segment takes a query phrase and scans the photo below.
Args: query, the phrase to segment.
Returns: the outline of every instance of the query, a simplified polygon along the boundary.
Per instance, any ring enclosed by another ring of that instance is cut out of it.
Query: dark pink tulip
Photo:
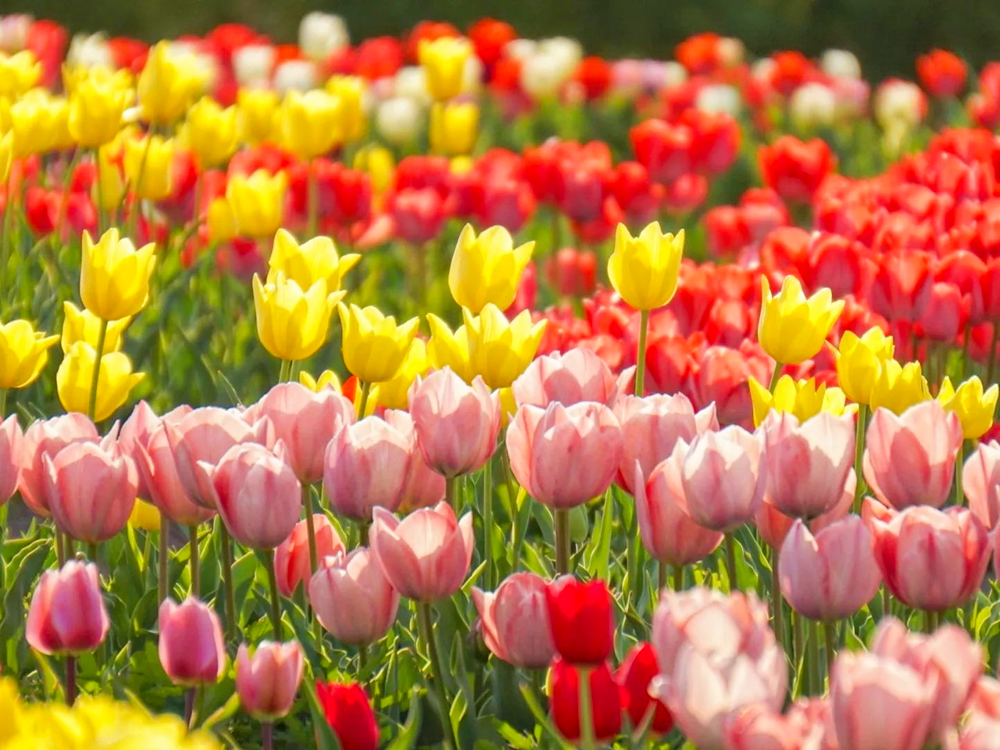
[[[242,708],[259,721],[273,721],[288,714],[293,706],[303,676],[303,653],[297,640],[281,643],[264,640],[259,644],[251,657],[245,643],[240,645],[237,653],[235,684]]]
[[[459,521],[448,503],[442,502],[433,507],[415,511],[401,521],[384,509],[376,507],[373,512],[373,524],[370,531],[371,546],[388,580],[400,594],[417,601],[430,602],[450,597],[460,588],[467,574],[474,546],[472,514],[467,512]]]
[[[681,478],[682,464],[688,448],[684,441],[678,441],[671,456],[656,466],[647,480],[643,480],[640,464],[638,459],[634,465],[635,504],[641,538],[644,546],[651,556],[663,563],[680,566],[699,561],[716,549],[725,538],[722,533],[704,528],[695,523],[687,513]]]
[[[395,619],[399,601],[399,594],[390,583],[374,554],[367,547],[359,547],[346,556],[342,553],[324,559],[320,567],[309,581],[308,590],[309,600],[324,628],[340,641],[350,645],[368,645],[385,636]]]
[[[699,433],[719,429],[714,403],[696,413],[689,399],[684,394],[668,395],[655,394],[641,398],[629,395],[622,396],[614,407],[622,428],[623,452],[617,482],[629,492],[633,493],[634,465],[639,460],[643,476],[648,478],[659,463],[671,455],[677,442],[681,441],[690,444]]]
[[[498,659],[524,669],[543,669],[550,663],[555,653],[551,635],[546,598],[546,581],[539,575],[527,571],[510,575],[502,582],[495,592],[485,592],[477,587],[472,587],[472,597],[479,616],[480,630],[486,646]]]
[[[447,478],[475,472],[482,467],[495,450],[502,415],[498,397],[492,393],[478,375],[469,386],[449,368],[445,367],[424,378],[417,378],[409,391],[409,405],[418,438],[418,446],[427,464]]]
[[[46,472],[42,459],[43,455],[56,453],[64,447],[75,442],[83,441],[96,443],[101,440],[96,426],[85,416],[76,412],[34,422],[24,431],[24,438],[21,443],[20,472],[18,483],[18,489],[29,508],[37,515],[44,517],[50,515],[45,492],[45,478]]]
[[[545,408],[552,402],[559,402],[566,406],[585,401],[593,401],[612,407],[633,376],[634,368],[629,368],[616,378],[605,362],[591,349],[575,348],[564,353],[555,352],[535,359],[513,383],[511,387],[517,406],[532,405]]]
[[[192,501],[181,481],[175,461],[175,455],[170,445],[164,422],[169,419],[166,415],[153,430],[144,444],[138,441],[134,444],[133,453],[141,484],[147,494],[146,498],[169,520],[185,526],[193,526],[208,520],[217,514],[215,510]]]
[[[765,474],[762,465],[763,444],[759,435],[734,425],[716,432],[708,431],[697,436],[690,446],[684,460],[681,476],[688,513],[695,522],[704,527],[719,531],[731,531],[753,519],[763,494]]]
[[[274,565],[279,592],[287,598],[291,598],[302,581],[307,585],[312,572],[308,536],[308,527],[306,519],[297,523],[288,537],[275,548],[274,557]],[[342,552],[346,549],[344,544],[336,530],[325,515],[318,513],[313,515],[316,548],[318,561]]]
[[[132,458],[139,470],[138,497],[149,502],[153,502],[152,491],[147,487],[146,478],[140,467],[143,462],[141,451],[147,448],[154,432],[159,428],[160,422],[164,420],[176,423],[193,409],[188,405],[180,405],[161,417],[156,414],[146,401],[142,399],[134,408],[130,416],[122,425],[118,435],[118,445],[122,453]]]
[[[218,616],[209,606],[195,598],[189,597],[180,604],[168,598],[160,604],[158,621],[159,633],[158,651],[161,664],[168,677],[176,684],[190,686],[215,683],[221,678],[226,666],[226,653],[222,630]]]
[[[400,410],[387,410],[382,417],[393,427],[409,439],[411,457],[407,481],[402,493],[402,498],[397,509],[401,513],[405,514],[420,508],[430,507],[446,498],[446,481],[444,476],[431,469],[419,448],[417,434],[413,420],[408,412]]]
[[[1000,519],[1000,443],[994,441],[987,443],[980,443],[965,461],[962,473],[963,488],[970,508],[988,530],[995,529]]]
[[[816,518],[834,509],[842,497],[842,491],[854,460],[855,433],[854,420],[849,416],[838,417],[824,411],[801,423],[790,413],[772,411],[763,424],[764,452],[762,472],[766,474],[765,496],[768,502],[789,517],[809,519]]]
[[[23,434],[19,425],[16,415],[12,415],[0,424],[0,505],[6,503],[13,495],[17,489],[19,477],[19,466],[22,455],[22,448]]]
[[[755,513],[754,522],[763,540],[773,549],[778,550],[796,520],[784,514],[769,502],[766,494]],[[852,510],[856,486],[856,476],[852,468],[842,489],[841,498],[833,509],[827,513],[808,522],[808,526],[814,533],[849,514]]]
[[[241,544],[256,549],[274,549],[291,534],[302,513],[301,485],[289,466],[261,445],[253,443],[235,445],[225,453],[214,468],[206,464],[200,464],[200,468],[210,474],[215,493],[213,502],[232,537]]]
[[[120,532],[127,523],[136,499],[137,475],[130,458],[121,455],[113,444],[106,446],[88,442],[77,442],[67,446],[54,455],[43,454],[43,463],[46,469],[45,495],[49,509],[57,526],[75,539],[92,543],[103,542]]]
[[[412,439],[381,418],[373,416],[342,427],[333,437],[325,451],[324,486],[331,508],[340,515],[359,521],[370,521],[373,507],[380,506],[394,512],[401,502],[409,477],[412,448]]]
[[[60,570],[49,570],[43,573],[34,590],[25,627],[25,637],[32,648],[46,655],[61,654],[77,654],[94,650],[104,641],[110,625],[101,590],[97,565],[71,559]]]
[[[978,590],[989,561],[990,546],[988,533],[976,516],[967,508],[950,507],[943,511],[926,505],[911,507],[901,512],[882,506],[872,498],[866,498],[863,514],[873,537],[873,550],[889,591],[908,606],[931,611],[938,611],[965,604]]]
[[[283,383],[275,386],[257,402],[254,416],[257,420],[265,418],[270,420],[274,439],[284,442],[286,451],[285,458],[302,484],[313,484],[323,479],[323,459],[327,445],[340,428],[355,421],[355,407],[348,399],[328,387],[315,392],[298,383]]]
[[[616,475],[623,450],[620,424],[611,409],[595,402],[582,402],[566,407],[556,401],[544,409],[529,405],[519,408],[507,431],[506,441],[511,470],[518,481],[535,500],[555,509],[566,509],[581,505],[605,492]]]
[[[961,424],[956,414],[946,410],[935,399],[917,404],[898,416],[886,409],[877,408],[868,427],[863,464],[865,481],[880,501],[898,510],[917,505],[942,506],[948,498],[953,482],[956,458],[963,441]]]
[[[871,536],[860,516],[850,515],[829,525],[814,536],[801,520],[796,521],[780,549],[780,583],[782,594],[796,612],[816,620],[834,620],[851,616],[874,597],[882,581],[882,577],[872,551]]]

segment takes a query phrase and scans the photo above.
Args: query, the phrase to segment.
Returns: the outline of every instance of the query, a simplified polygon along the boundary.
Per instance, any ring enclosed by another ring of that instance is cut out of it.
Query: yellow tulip
[[[173,164],[175,153],[175,141],[151,134],[140,139],[126,139],[124,146],[123,166],[131,188],[139,198],[153,201],[165,199],[171,194],[173,187]]]
[[[65,409],[72,412],[88,413],[96,354],[96,349],[83,341],[77,341],[67,352],[57,372],[56,382],[59,399]],[[98,422],[108,418],[125,403],[131,390],[144,378],[144,373],[133,373],[131,360],[122,352],[112,352],[101,356],[94,419]]]
[[[801,422],[823,411],[839,416],[851,408],[846,406],[845,393],[838,387],[828,387],[823,383],[818,385],[814,379],[796,381],[789,375],[784,375],[779,378],[773,395],[760,383],[751,376],[748,381],[752,402],[755,427],[761,425],[771,410],[794,414]]]
[[[9,128],[13,135],[13,154],[17,159],[69,148],[73,142],[68,129],[69,109],[67,100],[61,97],[55,97],[40,89],[35,89],[10,105],[8,113],[9,121]]]
[[[485,306],[479,316],[473,316],[469,310],[462,308],[467,334],[470,367],[474,375],[480,375],[491,389],[507,388],[525,370],[534,357],[544,332],[547,321],[543,320],[533,324],[530,311],[525,310],[509,321],[498,307],[490,303]]]
[[[768,279],[762,275],[762,296],[761,311],[758,326],[758,340],[765,352],[777,362],[783,364],[798,364],[817,355],[821,350],[830,330],[838,318],[844,306],[844,301],[832,301],[832,292],[826,287],[807,299],[804,295],[801,284],[795,276],[785,276],[780,293],[772,298]]]
[[[386,408],[393,409],[406,409],[408,405],[408,394],[410,387],[417,376],[426,374],[431,367],[427,352],[427,346],[423,340],[415,338],[400,368],[394,377],[390,380],[378,383],[373,389],[372,396],[374,402]]]
[[[292,91],[287,94],[278,111],[278,119],[281,137],[285,145],[299,157],[305,159],[310,159],[329,152],[335,145],[343,140],[341,129],[341,100],[323,90],[312,90],[305,93]]]
[[[432,367],[439,369],[448,366],[467,383],[471,383],[474,378],[469,356],[469,346],[466,328],[463,324],[453,332],[443,320],[428,312],[427,317],[431,335],[427,345],[427,355]]]
[[[334,389],[338,393],[342,391],[342,385],[340,380],[336,373],[329,369],[321,372],[318,378],[314,378],[306,371],[299,372],[299,382],[311,390],[317,392],[327,387]]]
[[[111,142],[121,129],[125,110],[131,103],[134,93],[128,88],[123,88],[119,79],[106,76],[95,75],[77,79],[69,98],[68,130],[75,143],[86,148],[95,148]]]
[[[99,339],[102,320],[85,308],[80,310],[72,302],[64,301],[63,306],[65,317],[61,337],[61,345],[63,352],[68,352],[77,341],[84,341],[96,349]],[[105,354],[120,350],[122,343],[123,334],[132,319],[127,317],[109,322],[103,348]]]
[[[137,90],[140,109],[144,120],[156,124],[169,124],[180,118],[203,89],[205,82],[194,56],[189,54],[180,54],[171,48],[169,42],[161,41],[150,50],[146,63],[138,79]]]
[[[878,378],[884,363],[894,357],[894,343],[891,336],[886,336],[880,328],[874,326],[859,337],[851,331],[844,332],[840,340],[836,366],[840,386],[850,400],[860,404],[868,404],[874,382]]]
[[[227,184],[226,195],[235,218],[240,235],[253,238],[271,237],[282,224],[285,192],[287,185],[287,178],[283,172],[273,175],[260,168],[248,177],[236,174],[230,176]]]
[[[685,233],[683,229],[676,234],[663,234],[658,222],[651,222],[637,237],[633,237],[623,224],[619,224],[616,231],[614,251],[608,262],[608,273],[610,282],[617,293],[633,308],[642,311],[649,311],[666,305],[675,295],[685,240]]]
[[[462,92],[465,66],[472,53],[472,46],[466,38],[442,37],[434,40],[421,40],[418,51],[419,62],[425,72],[428,91],[435,100],[442,101],[454,98]]]
[[[123,174],[121,166],[125,140],[131,140],[131,136],[124,137],[120,136],[109,143],[98,148],[96,177],[92,190],[92,196],[96,206],[100,209],[109,212],[118,208],[122,203],[128,187]]]
[[[489,227],[477,236],[471,225],[466,224],[458,239],[449,272],[448,281],[452,296],[458,304],[478,314],[488,302],[505,310],[514,301],[521,276],[530,259],[535,243],[531,241],[515,248],[510,233],[502,226]]]
[[[345,292],[329,292],[325,280],[319,280],[305,290],[279,271],[272,282],[262,283],[259,276],[255,274],[253,278],[253,288],[258,336],[265,349],[278,359],[296,361],[305,359],[313,355],[326,341],[333,310]]]
[[[437,102],[432,106],[430,114],[429,140],[432,151],[451,156],[459,156],[471,153],[478,137],[479,107],[474,103],[445,103]]]
[[[59,336],[48,336],[35,330],[31,323],[25,320],[15,320],[5,324],[0,324],[0,389],[21,388],[28,386],[38,378],[48,359],[47,351],[59,340]]]
[[[160,513],[156,506],[137,498],[134,505],[128,521],[129,525],[135,528],[139,528],[151,532],[157,532],[160,528]]]
[[[397,326],[394,316],[385,316],[376,308],[372,306],[361,308],[353,304],[347,306],[340,304],[339,311],[343,333],[342,353],[346,368],[363,383],[372,384],[390,380],[398,373],[405,360],[419,327],[419,319],[415,317]]]
[[[370,145],[362,148],[355,155],[353,167],[366,173],[370,176],[374,195],[380,195],[386,192],[394,183],[395,164],[392,152],[382,146]]]
[[[290,279],[295,281],[303,288],[307,288],[320,279],[326,280],[328,290],[335,291],[341,288],[343,276],[360,261],[361,255],[355,254],[339,256],[334,240],[325,236],[320,236],[300,244],[286,229],[279,229],[275,235],[272,252],[269,261],[268,282],[272,281],[277,272],[282,272]]]
[[[30,50],[25,50],[9,55],[0,51],[0,97],[15,98],[26,93],[36,85],[41,75],[42,69],[41,64]]]
[[[340,119],[339,130],[344,143],[352,143],[360,140],[364,137],[366,130],[366,121],[362,103],[366,90],[365,79],[359,76],[333,76],[327,82],[325,87],[328,93],[340,99]]]
[[[113,70],[99,66],[88,67],[83,65],[78,65],[74,67],[64,64],[62,70],[63,87],[66,95],[71,98],[80,85],[89,81],[95,82],[103,86],[110,86],[119,90],[130,92],[134,98],[135,81],[132,72],[127,69],[121,69]]]
[[[280,101],[278,96],[274,91],[267,89],[241,89],[237,96],[237,106],[240,117],[241,136],[242,140],[250,145],[257,145],[274,139],[276,127],[276,116]]]
[[[202,97],[188,110],[185,127],[187,142],[202,168],[210,168],[223,163],[235,152],[238,144],[238,111],[236,107],[224,108],[210,97]]]
[[[208,208],[207,215],[207,221],[209,240],[216,243],[227,242],[238,236],[238,228],[232,208],[228,200],[224,196],[213,199]]]
[[[996,383],[984,392],[983,384],[978,376],[974,376],[961,383],[956,390],[947,376],[943,380],[937,399],[946,410],[956,413],[962,426],[964,438],[969,440],[980,439],[992,426],[1000,389]]]
[[[10,171],[13,157],[13,134],[9,132],[0,137],[0,185],[6,185]]]
[[[898,415],[913,405],[930,399],[931,397],[926,379],[922,373],[921,362],[915,361],[902,365],[893,358],[884,362],[878,376],[873,383],[869,404],[873,411],[878,408],[886,408]]]
[[[156,263],[155,246],[152,242],[137,249],[129,239],[122,238],[115,227],[105,232],[95,245],[88,231],[83,233],[82,264],[80,287],[81,298],[86,308],[95,316],[106,321],[115,321],[135,315],[145,307],[149,293],[149,281]]]

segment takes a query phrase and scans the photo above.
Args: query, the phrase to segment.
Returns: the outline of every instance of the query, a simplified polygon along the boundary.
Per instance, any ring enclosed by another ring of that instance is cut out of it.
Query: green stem
[[[635,395],[640,396],[644,396],[644,385],[646,362],[646,345],[648,332],[649,310],[642,310],[640,313],[640,326],[637,356],[637,368],[635,378]]]
[[[676,565],[673,569],[672,576],[672,582],[673,590],[678,592],[684,590],[685,586],[685,580],[684,567],[680,565]]]
[[[821,674],[819,640],[819,622],[810,619],[808,622],[808,639],[809,661],[808,666],[810,693],[812,695],[819,695],[821,691]]]
[[[170,522],[166,515],[161,512],[160,517],[159,545],[158,558],[158,601],[163,602],[167,597],[167,593],[169,584],[168,580],[169,574],[168,570],[169,558],[169,534]]]
[[[771,548],[770,551],[771,573],[771,603],[773,622],[773,628],[776,640],[783,648],[785,647],[784,636],[784,612],[781,591],[780,593],[779,555],[777,549]]]
[[[664,562],[662,560],[658,562],[658,593],[668,586],[669,575],[669,564]]]
[[[361,644],[358,651],[359,665],[359,674],[363,674],[367,668],[368,660],[368,648],[366,644]]]
[[[570,524],[569,511],[565,509],[553,509],[555,546],[556,570],[559,574],[570,574]]]
[[[830,620],[823,621],[823,627],[825,635],[826,661],[826,670],[828,684],[832,677],[833,665],[835,660],[837,647],[837,636],[836,629],[837,625],[836,621]]]
[[[280,602],[274,563],[274,551],[270,550],[268,571],[270,594],[270,615],[272,624],[273,634],[276,641],[281,642],[281,611]]]
[[[590,686],[590,674],[592,670],[588,667],[582,666],[577,668],[579,687],[578,693],[580,730],[580,743],[579,747],[583,750],[591,750],[594,746],[594,734],[593,709]]]
[[[370,383],[365,382],[361,384],[361,393],[358,405],[358,417],[359,419],[364,417],[366,413],[371,387]]]
[[[940,625],[940,612],[934,611],[925,611],[925,628],[927,634],[932,634]]]
[[[224,523],[219,518],[221,558],[221,564],[224,590],[226,621],[226,641],[234,644],[239,638],[232,571],[234,559],[231,537]]]
[[[732,592],[738,589],[736,570],[736,561],[734,537],[731,532],[725,534],[724,546],[725,548],[725,559],[729,584],[729,591]]]
[[[96,214],[97,218],[97,233],[99,237],[102,233],[104,224],[104,206],[101,162],[99,148],[93,149],[93,155],[95,163],[95,185],[97,196]]]
[[[863,464],[864,446],[866,434],[868,405],[859,403],[857,416],[855,458],[855,468],[856,485],[853,509],[855,514],[860,514],[865,487],[863,475]]]
[[[769,392],[773,394],[783,371],[784,365],[776,362],[769,386]]]
[[[191,583],[190,594],[196,598],[200,596],[200,566],[198,542],[198,528],[196,524],[189,526],[189,558]]]
[[[369,533],[371,525],[371,521],[362,520],[358,522],[359,546],[368,546],[369,542]]]
[[[456,476],[457,477],[446,477],[446,491],[445,500],[455,511],[459,510],[456,506],[458,493],[458,484],[461,478]]]
[[[802,695],[801,683],[801,679],[803,671],[803,662],[805,659],[805,647],[803,629],[803,617],[798,613],[793,610],[791,614],[793,626],[793,656],[794,674],[792,695],[793,699]]]
[[[955,491],[955,505],[960,506],[964,504],[964,499],[963,474],[965,445],[964,440],[960,445],[956,454],[955,465],[955,475],[954,479]]]
[[[262,750],[273,750],[274,745],[273,742],[273,723],[269,721],[266,721],[261,724],[262,730]]]
[[[437,694],[444,748],[450,748],[455,746],[453,740],[449,715],[449,706],[443,680],[443,672],[433,628],[431,606],[429,602],[416,602],[419,636],[427,652],[430,664],[431,678]]]
[[[98,545],[94,542],[89,542],[87,548],[88,552],[87,553],[88,561],[97,564],[98,562]]]
[[[67,655],[65,663],[65,696],[67,705],[72,707],[75,702],[77,694],[76,657],[72,655]]]
[[[63,534],[57,527],[53,527],[53,538],[56,554],[58,566],[61,570],[66,561],[66,553]]]
[[[318,552],[316,540],[313,499],[312,501],[311,487],[306,483],[302,483],[302,494],[306,515],[306,524],[309,548],[310,570],[310,579],[318,568]],[[314,612],[311,615],[317,652],[322,653],[323,634],[322,627]],[[305,611],[309,614],[308,596],[306,596],[306,603]],[[303,587],[306,591],[308,587],[308,580]]]
[[[281,362],[279,372],[279,383],[283,383],[288,382],[291,369],[291,360],[283,359]]]
[[[492,529],[494,521],[492,487],[492,459],[487,459],[483,469],[483,481],[484,485],[483,498],[483,516],[484,552],[486,560],[485,577],[486,590],[492,591],[494,587],[494,574],[495,560]]]
[[[7,273],[10,257],[10,249],[13,244],[11,236],[12,232],[11,221],[14,216],[16,208],[12,193],[13,178],[8,174],[6,186],[7,203],[5,207],[2,223],[0,227],[0,299],[4,298],[6,290]],[[22,264],[24,259],[20,259]]]
[[[109,321],[102,319],[100,326],[91,380],[88,410],[88,417],[94,422],[95,416],[98,393],[100,370],[109,323]]]
[[[9,389],[3,387],[0,391],[0,418],[6,417],[7,403]]]

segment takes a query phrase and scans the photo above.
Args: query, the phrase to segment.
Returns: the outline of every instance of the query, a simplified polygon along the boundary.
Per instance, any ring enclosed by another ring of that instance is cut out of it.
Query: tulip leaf
[[[421,701],[419,697],[419,690],[414,690],[411,695],[410,706],[405,724],[392,740],[386,745],[385,750],[410,750],[415,746],[420,730],[422,722]]]
[[[201,725],[201,728],[208,730],[217,724],[230,718],[235,715],[239,708],[240,704],[239,694],[233,693],[225,703],[211,714],[205,718]]]
[[[608,492],[605,496],[602,512],[602,516],[598,533],[593,535],[584,555],[584,566],[591,578],[603,578],[607,577],[609,570],[610,547],[614,522],[614,505],[612,493]]]
[[[572,748],[572,746],[565,742],[552,724],[550,719],[545,711],[541,706],[532,686],[530,684],[522,682],[520,685],[520,689],[526,703],[536,722],[537,726],[541,728],[543,733],[556,743],[559,748]]]

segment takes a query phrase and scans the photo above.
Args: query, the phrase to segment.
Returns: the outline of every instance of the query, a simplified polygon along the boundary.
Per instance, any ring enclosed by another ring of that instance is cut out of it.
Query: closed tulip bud
[[[419,318],[415,317],[397,327],[394,316],[384,316],[377,308],[370,306],[362,308],[352,304],[348,306],[340,305],[339,310],[343,332],[342,350],[345,367],[363,383],[376,383],[392,379],[402,366],[419,326]]]
[[[301,159],[311,159],[326,153],[342,140],[340,129],[340,99],[321,89],[300,93],[294,90],[288,93],[278,110],[277,116],[278,126],[283,143]]]
[[[770,286],[766,276],[762,276],[762,299],[758,330],[758,339],[764,351],[777,362],[783,364],[798,364],[817,355],[821,350],[832,327],[839,317],[844,305],[843,301],[833,302],[830,289],[822,289],[807,300],[797,277],[785,276],[780,293],[772,298]]]
[[[873,327],[859,337],[851,331],[845,331],[841,336],[836,366],[839,385],[849,399],[855,403],[868,404],[875,382],[879,377],[885,362],[892,360],[894,353],[893,338],[884,334],[881,328]]]
[[[331,238],[323,236],[314,238],[301,244],[296,241],[293,235],[284,229],[279,229],[275,234],[272,252],[268,261],[269,269],[267,281],[272,284],[278,271],[284,272],[287,278],[297,282],[302,289],[307,289],[320,279],[326,280],[328,290],[332,292],[340,290],[344,275],[357,264],[361,256],[357,254],[350,254],[339,256],[336,246]]]
[[[155,201],[162,200],[170,196],[174,188],[173,169],[176,147],[175,140],[154,135],[148,135],[140,139],[126,139],[124,146],[123,166],[131,188],[139,198]]]
[[[964,438],[968,440],[977,440],[989,431],[993,424],[1000,387],[995,383],[984,392],[983,384],[977,375],[962,382],[956,390],[946,375],[940,387],[937,399],[947,411],[955,413],[959,418]]]
[[[684,249],[685,235],[683,228],[675,235],[671,233],[663,234],[658,222],[652,222],[636,237],[632,237],[625,225],[619,224],[616,231],[614,251],[608,261],[608,274],[611,285],[627,304],[637,310],[648,311],[667,305],[674,296]]]
[[[68,352],[76,342],[81,341],[85,342],[96,350],[99,340],[102,320],[85,308],[81,311],[72,302],[64,301],[63,306],[65,317],[61,334],[61,346],[64,353]],[[123,333],[131,321],[131,317],[109,322],[104,341],[103,353],[106,354],[118,351],[121,347]]]
[[[304,290],[294,281],[287,279],[282,271],[275,274],[275,281],[263,284],[256,273],[253,278],[253,287],[258,336],[265,349],[278,359],[295,361],[305,359],[315,354],[326,341],[331,315],[339,300],[344,296],[344,292],[328,292],[326,281],[321,279]]]
[[[579,686],[581,670],[564,659],[557,657],[553,662],[548,682],[550,710],[553,724],[562,736],[571,741],[578,741],[582,737]],[[603,663],[586,671],[591,699],[590,715],[593,723],[590,736],[601,742],[611,741],[619,732],[621,727],[622,709],[620,691],[607,663]]]
[[[555,653],[551,633],[546,596],[547,583],[541,576],[527,571],[510,575],[503,581],[495,592],[485,592],[476,587],[472,587],[472,597],[479,616],[479,627],[486,646],[498,659],[518,667],[528,669],[543,669],[550,663]]]
[[[884,362],[878,376],[874,381],[869,399],[869,404],[872,412],[882,407],[899,416],[912,406],[931,399],[928,383],[922,372],[921,362],[915,361],[902,365],[893,358]]]
[[[224,108],[211,97],[202,97],[188,110],[184,129],[188,146],[197,158],[200,168],[205,169],[224,163],[236,150],[238,143],[238,109],[234,106]]]
[[[916,505],[942,506],[949,497],[954,475],[956,458],[962,444],[962,431],[958,416],[945,410],[937,401],[928,401],[910,408],[898,416],[885,409],[876,410],[868,427],[863,464],[865,479],[870,489],[882,503],[899,510]]]
[[[796,381],[789,375],[784,375],[779,378],[773,394],[763,385],[752,376],[748,378],[755,426],[761,426],[772,412],[785,413],[795,416],[799,421],[804,421],[824,412],[836,416],[851,413],[852,408],[847,406],[844,392],[840,388],[828,386],[813,379]]]
[[[364,107],[367,85],[364,78],[360,76],[347,76],[335,75],[328,80],[325,86],[327,92],[339,99],[339,129],[342,140],[346,143],[353,143],[362,139],[366,133],[367,125]]]
[[[724,532],[729,532],[750,521],[762,499],[767,471],[762,467],[763,445],[760,437],[737,426],[729,426],[718,432],[705,432],[694,439],[685,457],[682,472],[682,483],[687,504],[687,510],[694,522],[706,528]]]
[[[965,461],[962,473],[962,483],[964,492],[968,500],[970,509],[988,530],[994,530],[1000,520],[1000,442],[981,442]]]
[[[620,689],[622,708],[628,715],[634,728],[644,726],[648,718],[648,728],[655,735],[662,735],[670,732],[673,726],[673,719],[666,705],[650,696],[649,691],[650,684],[659,671],[655,649],[648,643],[639,643],[631,649],[617,671],[615,677]]]
[[[47,570],[41,576],[33,593],[25,626],[25,638],[33,649],[45,655],[65,654],[76,655],[94,650],[103,643],[111,625],[103,599],[97,565],[71,559],[60,570]]]
[[[0,423],[0,505],[6,503],[13,495],[17,489],[19,481],[19,465],[22,455],[23,434],[18,422],[16,415],[11,415]]]
[[[308,589],[309,601],[323,627],[341,642],[350,645],[365,645],[373,643],[385,636],[395,619],[400,595],[393,587],[372,551],[360,546],[345,557],[342,552],[333,557],[327,557],[309,581]]]
[[[505,228],[498,226],[488,228],[477,236],[471,225],[466,224],[459,237],[451,263],[448,277],[449,287],[453,297],[460,306],[475,314],[480,313],[488,302],[504,310],[513,303],[521,276],[530,259],[535,242],[529,242],[515,248],[510,234]]]
[[[511,387],[515,401],[521,406],[532,405],[544,408],[553,402],[560,402],[565,406],[590,401],[613,407],[627,386],[627,381],[633,374],[630,368],[617,379],[603,360],[591,350],[583,348],[575,348],[565,353],[555,352],[535,359],[514,382]]]
[[[563,660],[575,666],[594,666],[603,664],[612,652],[614,643],[613,604],[606,582],[598,579],[583,583],[568,575],[563,575],[548,585],[545,593],[550,626],[555,649]]]
[[[401,521],[383,508],[374,508],[370,539],[371,547],[381,567],[392,586],[402,595],[419,602],[432,602],[450,597],[460,589],[467,574],[474,546],[472,514],[468,513],[458,520],[449,504],[442,502],[431,508],[416,510]]]
[[[273,721],[288,714],[292,709],[303,675],[303,654],[298,641],[279,643],[265,640],[258,645],[252,657],[245,643],[240,645],[237,653],[235,683],[241,706],[252,716],[261,721]]]
[[[43,333],[35,330],[31,323],[25,320],[15,320],[0,325],[0,388],[23,388],[36,381],[48,360],[48,350],[59,340],[59,336],[47,336]]]
[[[106,231],[95,244],[89,233],[84,231],[80,294],[84,305],[94,316],[107,321],[115,321],[133,316],[142,310],[148,302],[149,292],[149,281],[155,266],[155,247],[152,242],[137,249],[130,240],[121,237],[117,229],[112,228]]]
[[[311,573],[311,564],[307,520],[302,520],[297,523],[289,536],[275,548],[274,559],[274,567],[279,591],[285,598],[292,598],[301,582],[308,586]],[[315,513],[313,519],[316,551],[318,560],[337,555],[345,551],[345,545],[325,514]]]
[[[376,718],[364,689],[358,684],[341,684],[316,682],[317,697],[324,712],[325,719],[332,729],[342,750],[378,750],[380,733]]]
[[[438,369],[449,368],[467,383],[471,383],[475,375],[472,371],[469,359],[469,344],[466,328],[463,324],[454,331],[441,319],[429,312],[426,316],[431,333],[427,346],[427,354],[432,367]]]
[[[466,329],[471,372],[480,376],[491,389],[508,388],[518,376],[522,374],[533,359],[545,330],[546,320],[533,323],[530,311],[524,310],[511,320],[507,319],[498,307],[488,302],[477,317],[463,307],[463,316]]]
[[[18,490],[28,507],[37,515],[45,517],[49,515],[46,487],[47,470],[43,460],[46,455],[54,455],[71,443],[79,441],[100,442],[100,437],[94,424],[83,414],[71,413],[45,420],[34,421],[26,430],[20,448],[20,454],[17,462],[20,468],[18,479]]]
[[[441,37],[433,40],[421,40],[418,49],[419,62],[425,72],[428,91],[436,101],[445,101],[462,94],[464,69],[467,60],[473,52],[471,43],[467,39],[455,37]]]
[[[111,142],[121,130],[125,110],[132,102],[133,92],[119,80],[109,76],[91,75],[83,78],[76,83],[69,97],[68,130],[75,143],[84,148],[95,148]]]
[[[454,103],[445,103],[437,102],[432,106],[430,114],[429,136],[430,146],[433,152],[450,156],[461,156],[470,154],[475,146],[478,135],[479,107],[472,102]]]
[[[40,78],[42,70],[41,64],[30,50],[24,50],[11,54],[0,52],[0,96],[12,99],[24,94],[34,87]]]
[[[431,507],[446,498],[446,478],[430,468],[419,449],[417,433],[412,416],[406,411],[389,409],[384,412],[384,419],[409,440],[411,457],[408,476],[397,511],[404,514],[420,508]]]
[[[209,606],[197,599],[190,597],[180,604],[169,598],[164,600],[160,606],[158,619],[159,635],[158,651],[161,664],[167,675],[173,683],[185,686],[214,684],[221,678],[226,669],[226,649],[219,617]]]
[[[232,210],[240,235],[253,238],[266,238],[271,236],[282,226],[287,179],[284,171],[273,175],[263,169],[259,169],[248,177],[236,174],[230,176],[227,183],[226,196]]]
[[[78,341],[67,352],[56,374],[57,392],[61,403],[66,410],[84,413],[89,412],[96,354],[95,348],[82,341]],[[124,404],[133,388],[145,377],[144,373],[133,373],[131,360],[122,352],[113,352],[104,355],[100,362],[94,413],[94,419],[98,422],[108,418]]]
[[[252,146],[274,139],[276,128],[276,117],[280,102],[278,95],[270,89],[254,89],[240,88],[237,97],[237,106],[239,114],[240,136],[243,141]]]
[[[205,83],[197,62],[194,56],[171,48],[170,42],[160,41],[151,49],[137,83],[137,93],[143,120],[155,124],[169,124],[179,119],[202,90]]]

